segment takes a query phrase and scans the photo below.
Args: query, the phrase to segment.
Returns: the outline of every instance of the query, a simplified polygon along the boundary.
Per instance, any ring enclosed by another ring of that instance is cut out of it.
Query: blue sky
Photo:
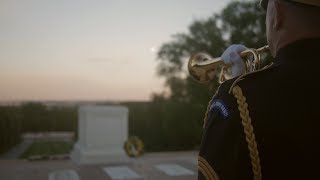
[[[219,11],[230,1],[227,0],[102,0],[0,0],[0,101],[39,100],[107,100],[118,101],[149,100],[152,92],[157,92],[163,89],[163,80],[156,76],[156,52],[160,45],[170,40],[172,35],[178,32],[186,32],[188,27],[194,20],[208,17],[214,13]]]

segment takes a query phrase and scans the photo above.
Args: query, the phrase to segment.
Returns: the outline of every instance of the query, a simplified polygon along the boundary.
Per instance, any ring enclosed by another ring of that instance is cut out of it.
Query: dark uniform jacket
[[[248,104],[249,114],[251,118],[260,158],[262,176],[262,180],[288,179],[320,179],[320,150],[319,146],[320,142],[320,87],[319,75],[320,73],[320,39],[307,39],[297,41],[286,46],[279,51],[272,66],[261,71],[244,76],[240,81],[235,84],[241,88]],[[223,180],[239,179],[248,180],[253,179],[252,167],[247,144],[236,99],[233,94],[228,92],[235,79],[224,82],[219,88],[216,94],[209,105],[210,108],[205,123],[203,136],[199,156],[199,179],[206,179],[206,177]]]

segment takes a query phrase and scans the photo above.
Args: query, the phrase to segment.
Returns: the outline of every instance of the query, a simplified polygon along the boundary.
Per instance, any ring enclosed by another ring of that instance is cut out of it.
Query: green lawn
[[[36,155],[52,155],[63,154],[69,154],[72,148],[72,143],[65,142],[61,142],[57,141],[59,142],[35,142],[19,157],[23,159]]]

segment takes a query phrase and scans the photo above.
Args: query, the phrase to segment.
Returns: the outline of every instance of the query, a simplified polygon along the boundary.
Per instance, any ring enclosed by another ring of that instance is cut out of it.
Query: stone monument
[[[112,163],[127,162],[128,158],[123,148],[124,143],[128,137],[128,110],[125,106],[111,105],[105,106],[81,106],[78,110],[78,140],[74,146],[71,155],[71,159],[78,164],[89,164]]]

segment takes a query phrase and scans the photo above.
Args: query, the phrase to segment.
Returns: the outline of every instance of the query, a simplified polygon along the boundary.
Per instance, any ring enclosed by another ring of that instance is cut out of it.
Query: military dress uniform
[[[320,58],[320,38],[298,40],[280,49],[272,65],[262,70],[223,82],[209,104],[204,125],[204,131],[198,159],[199,179],[218,179],[222,180],[237,179],[249,180],[256,179],[272,180],[279,179],[320,179],[320,150],[319,146],[320,140],[320,110],[319,99],[320,89],[318,84],[319,80]]]

